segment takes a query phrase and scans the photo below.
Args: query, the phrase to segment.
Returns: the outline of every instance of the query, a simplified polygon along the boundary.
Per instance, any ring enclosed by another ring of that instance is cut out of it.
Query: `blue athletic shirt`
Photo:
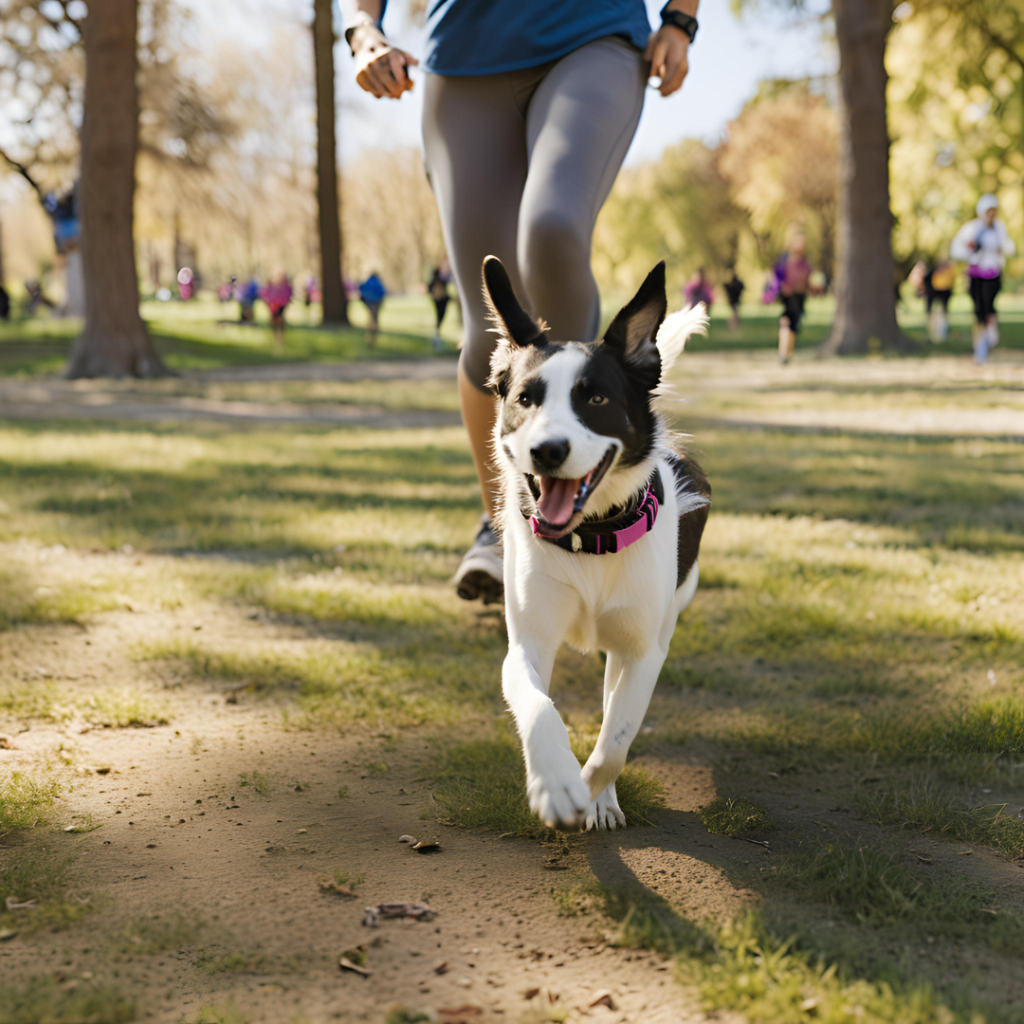
[[[608,36],[620,36],[643,52],[651,30],[643,0],[433,0],[427,14],[428,38],[423,65],[433,73],[449,76],[467,76],[493,74],[537,66],[557,59],[594,40]],[[384,0],[381,17],[388,3]]]

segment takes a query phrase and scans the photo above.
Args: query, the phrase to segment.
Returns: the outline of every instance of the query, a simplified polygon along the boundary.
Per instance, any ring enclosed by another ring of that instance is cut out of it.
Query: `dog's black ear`
[[[651,377],[650,388],[656,387],[660,379],[661,360],[656,341],[657,333],[665,317],[667,309],[665,278],[665,264],[663,260],[651,271],[632,300],[616,315],[606,332],[603,341],[646,380]]]
[[[545,345],[546,339],[545,328],[532,319],[519,303],[506,270],[499,258],[491,255],[485,258],[482,265],[483,293],[493,324],[502,335],[516,346]]]

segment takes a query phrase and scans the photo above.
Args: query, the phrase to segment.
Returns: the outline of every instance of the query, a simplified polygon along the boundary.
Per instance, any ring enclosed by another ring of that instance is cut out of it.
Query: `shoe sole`
[[[459,597],[466,601],[482,600],[484,605],[499,603],[503,600],[503,583],[484,570],[470,570],[461,577],[457,584],[456,590]]]

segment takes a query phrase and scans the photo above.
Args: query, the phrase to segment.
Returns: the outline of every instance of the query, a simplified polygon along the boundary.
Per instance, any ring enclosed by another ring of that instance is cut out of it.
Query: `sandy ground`
[[[711,425],[905,435],[980,436],[1024,440],[1024,360],[1017,352],[998,352],[991,363],[979,368],[966,358],[934,357],[928,360],[869,359],[858,363],[854,385],[845,385],[839,364],[803,352],[789,367],[779,367],[771,353],[687,354],[677,389],[688,397],[665,402],[668,410],[679,418],[696,417]],[[177,381],[67,381],[57,378],[0,380],[0,419],[118,419],[132,421],[213,421],[239,424],[312,424],[387,428],[446,426],[461,422],[457,412],[441,410],[396,410],[378,406],[259,401],[181,393],[205,385],[275,384],[288,382],[455,381],[456,363],[450,359],[427,359],[419,361],[387,361],[338,364],[301,364],[231,368],[186,373]],[[814,408],[802,408],[795,395],[814,394]],[[737,407],[722,415],[722,396],[728,396]],[[821,393],[835,392],[837,400],[831,408]],[[929,402],[919,404],[922,386]]]
[[[256,1021],[383,1020],[383,1009],[394,1003],[457,1020],[441,1011],[466,1007],[466,1020],[529,1020],[549,1008],[573,1009],[573,1019],[659,1022],[703,1020],[689,995],[673,981],[670,963],[653,954],[616,948],[585,918],[559,917],[550,889],[571,885],[584,856],[597,877],[611,884],[634,877],[697,917],[737,909],[751,896],[733,889],[719,865],[722,848],[739,842],[707,835],[692,811],[714,793],[708,766],[662,766],[672,809],[660,827],[597,837],[581,852],[442,827],[432,820],[427,775],[435,748],[427,734],[393,748],[366,737],[287,731],[279,709],[240,700],[225,689],[188,689],[169,681],[170,725],[148,729],[94,730],[77,722],[7,731],[13,749],[0,752],[5,768],[31,767],[42,759],[66,758],[73,791],[60,803],[59,827],[90,821],[99,828],[84,834],[56,833],[55,847],[74,852],[77,893],[100,908],[86,923],[63,933],[34,933],[0,945],[0,973],[14,979],[53,970],[69,978],[108,975],[113,961],[123,991],[136,994],[148,1020],[191,1021],[202,1006],[234,1002]],[[63,689],[154,682],[151,673],[124,657],[134,641],[145,635],[190,635],[202,619],[204,639],[292,638],[290,627],[210,615],[192,608],[186,613],[112,614],[87,630],[54,628],[4,650],[15,678],[52,680]],[[178,914],[204,925],[186,951],[131,958],[111,951],[111,943],[129,921]],[[437,914],[431,922],[388,920],[371,930],[360,923],[367,904],[425,899]],[[363,879],[353,900],[321,893],[318,884],[338,870]],[[206,974],[204,958],[245,953],[255,964],[236,973]],[[360,944],[367,947],[369,979],[339,969],[339,955]],[[403,834],[442,841],[439,853],[419,855],[397,840]],[[269,779],[270,793],[262,797],[239,785],[240,775],[255,770]],[[602,989],[610,992],[615,1009],[586,1006]],[[362,766],[375,759],[388,763],[386,774],[373,775]]]

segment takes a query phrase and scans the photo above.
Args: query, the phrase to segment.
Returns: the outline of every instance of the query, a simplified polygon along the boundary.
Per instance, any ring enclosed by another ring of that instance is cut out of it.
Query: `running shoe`
[[[453,580],[459,597],[465,600],[482,600],[485,605],[501,602],[503,594],[503,550],[501,540],[493,528],[490,518],[485,514],[481,520],[481,525],[472,546],[463,558]]]

